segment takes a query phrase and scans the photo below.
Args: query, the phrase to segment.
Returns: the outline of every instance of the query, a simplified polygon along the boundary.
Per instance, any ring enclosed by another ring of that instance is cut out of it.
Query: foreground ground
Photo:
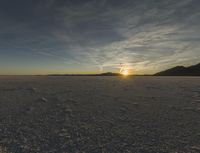
[[[44,77],[0,77],[0,153],[200,153],[200,78],[190,77]]]

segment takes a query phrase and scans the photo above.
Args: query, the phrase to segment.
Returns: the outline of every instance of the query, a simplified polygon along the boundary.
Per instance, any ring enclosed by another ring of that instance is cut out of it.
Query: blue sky
[[[119,72],[121,65],[126,69],[135,74],[150,74],[178,65],[192,65],[200,62],[200,0],[100,0],[21,0],[17,1],[13,0],[0,0],[0,74],[37,74],[60,73],[100,73],[110,71],[115,72]]]

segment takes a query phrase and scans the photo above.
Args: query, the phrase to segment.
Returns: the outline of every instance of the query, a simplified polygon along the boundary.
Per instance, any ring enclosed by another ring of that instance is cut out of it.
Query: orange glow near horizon
[[[124,70],[120,73],[125,76],[129,75],[129,71],[128,70]]]

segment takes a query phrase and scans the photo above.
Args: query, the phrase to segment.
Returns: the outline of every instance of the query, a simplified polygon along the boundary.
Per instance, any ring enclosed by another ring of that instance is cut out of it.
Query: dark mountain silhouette
[[[105,72],[107,73],[95,74],[50,74],[47,76],[119,76],[123,75],[119,73]]]
[[[117,73],[108,72],[106,73],[98,74],[101,76],[119,76],[123,74]]]
[[[182,66],[178,66],[164,71],[156,73],[155,75],[158,76],[200,76],[200,62],[199,64],[187,67]]]

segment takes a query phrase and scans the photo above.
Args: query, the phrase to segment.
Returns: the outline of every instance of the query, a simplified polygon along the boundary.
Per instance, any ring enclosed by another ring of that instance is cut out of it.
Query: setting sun
[[[129,71],[127,70],[125,70],[120,73],[125,76],[129,75]]]

